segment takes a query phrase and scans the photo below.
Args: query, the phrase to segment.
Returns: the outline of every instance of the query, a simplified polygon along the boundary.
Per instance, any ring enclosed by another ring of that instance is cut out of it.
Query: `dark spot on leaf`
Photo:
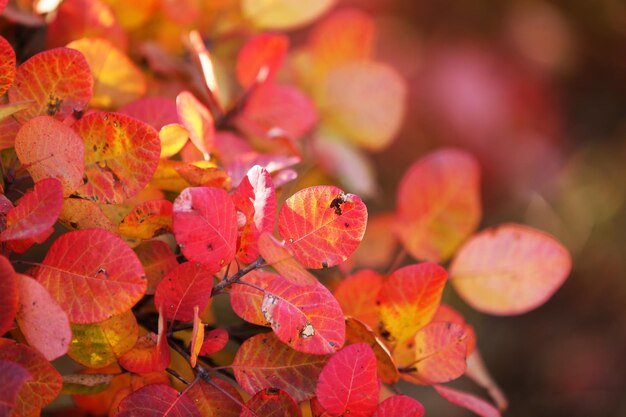
[[[94,144],[92,148],[93,151],[96,152],[97,152],[97,145]]]
[[[322,267],[324,268],[328,268],[328,264],[327,261],[323,261],[322,263]]]
[[[344,223],[344,225],[346,228],[350,228],[348,227],[350,226],[348,222]]]
[[[207,248],[208,250],[213,251],[214,249],[212,243],[209,243],[207,246]]]
[[[78,223],[74,222],[71,222],[69,223],[72,228],[77,229],[78,227]]]
[[[47,109],[46,111],[49,116],[52,116],[59,112],[61,108],[63,101],[63,100],[57,97],[50,95],[49,100],[47,104]]]

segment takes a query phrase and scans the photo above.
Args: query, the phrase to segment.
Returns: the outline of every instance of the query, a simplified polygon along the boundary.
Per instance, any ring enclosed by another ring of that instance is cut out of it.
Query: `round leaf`
[[[192,400],[200,412],[203,417],[239,417],[243,403],[240,394],[233,386],[222,380],[214,378],[210,383],[200,381],[191,386],[185,395]]]
[[[379,308],[376,302],[378,295],[383,284],[383,276],[377,272],[372,270],[361,270],[343,280],[335,290],[334,295],[340,304],[345,315],[357,319],[363,323],[374,329],[378,327],[379,321]]]
[[[194,317],[194,306],[198,306],[200,311],[204,310],[210,300],[212,288],[213,280],[212,276],[214,272],[195,262],[187,262],[177,266],[166,275],[163,278],[156,288],[154,300],[155,304],[159,310],[162,308],[166,318],[182,321],[191,321]]]
[[[289,44],[289,37],[280,34],[262,33],[249,39],[240,51],[237,58],[236,71],[238,81],[244,88],[248,88],[258,81],[265,81],[273,80],[284,61]],[[262,80],[258,78],[262,69],[265,72]]]
[[[571,257],[566,248],[548,234],[528,227],[514,224],[509,224],[486,230],[474,236],[459,250],[450,267],[450,273],[453,286],[459,295],[470,305],[481,312],[499,315],[507,315],[522,314],[545,303],[564,282],[571,270]]]
[[[149,384],[132,393],[121,401],[119,405],[115,417],[163,417],[170,416],[201,417],[200,413],[192,400],[185,395],[180,395],[174,388],[161,384]]]
[[[284,391],[274,388],[269,388],[258,392],[250,399],[246,403],[246,408],[243,409],[240,417],[277,417],[281,416],[298,417],[302,415],[298,404]]]
[[[280,211],[278,221],[278,227],[281,235],[298,260],[306,267],[311,268],[331,267],[345,261],[354,251],[362,239],[365,232],[367,220],[367,210],[365,205],[359,197],[353,194],[346,194],[338,188],[333,186],[315,186],[300,191],[288,198]]]
[[[337,0],[321,0],[303,3],[299,0],[243,0],[241,6],[244,17],[249,18],[257,27],[268,29],[288,29],[303,25],[314,20],[334,5]]]
[[[381,402],[372,417],[394,417],[398,416],[409,417],[422,417],[424,414],[424,408],[422,404],[410,397],[403,395],[394,395]]]

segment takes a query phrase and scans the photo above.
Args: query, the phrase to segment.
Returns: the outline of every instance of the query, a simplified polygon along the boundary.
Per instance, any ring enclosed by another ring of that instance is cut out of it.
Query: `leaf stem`
[[[231,276],[224,279],[218,283],[213,287],[212,296],[216,295],[226,288],[233,284],[238,282],[240,278],[244,276],[248,273],[263,266],[265,262],[263,258],[259,257],[254,263],[250,264],[244,268],[240,270]]]
[[[176,371],[170,368],[166,368],[165,371],[186,385],[189,385],[190,383]]]

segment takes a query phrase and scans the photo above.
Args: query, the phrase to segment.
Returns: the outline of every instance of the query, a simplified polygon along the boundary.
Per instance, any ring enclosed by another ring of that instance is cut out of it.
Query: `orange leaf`
[[[501,415],[497,409],[487,402],[469,393],[440,385],[435,385],[434,387],[439,394],[445,399],[451,403],[458,406],[469,410],[475,414],[482,417],[500,417]]]
[[[10,43],[2,36],[0,36],[0,96],[4,95],[12,84],[16,74],[16,55]]]
[[[158,334],[151,332],[138,338],[134,347],[119,358],[119,364],[130,372],[138,373],[157,372],[162,371],[169,366],[171,358],[166,336],[167,330],[166,326],[167,322],[163,314],[159,311]]]
[[[272,333],[262,333],[254,336],[246,340],[239,349],[233,361],[234,376],[245,392],[251,395],[263,389],[270,388],[282,389],[298,402],[313,398],[317,380],[324,364],[329,356],[307,354],[293,350],[283,343]]]
[[[229,176],[223,169],[214,167],[203,168],[190,164],[183,163],[175,166],[175,171],[188,183],[193,186],[200,186],[230,189],[231,180]]]
[[[212,286],[213,281],[212,276],[215,271],[209,270],[201,264],[194,262],[185,262],[172,269],[168,274],[166,274],[156,288],[154,299],[155,305],[159,310],[163,309],[164,314],[167,319],[183,321],[190,321],[194,319],[194,307],[199,307],[200,311],[204,310],[208,304],[211,296]]]
[[[90,106],[106,109],[116,109],[144,95],[147,88],[146,80],[140,69],[131,61],[127,55],[108,40],[100,38],[84,38],[68,43],[67,47],[80,51],[88,62],[94,81],[93,96],[90,102]]]
[[[199,410],[203,417],[239,417],[243,403],[240,395],[236,388],[224,381],[219,379],[213,378],[210,382],[200,381],[191,386],[186,393],[186,396],[191,399]]]
[[[335,290],[334,295],[340,304],[345,315],[353,317],[357,319],[371,328],[376,329],[379,323],[379,309],[376,302],[378,297],[379,292],[383,284],[383,276],[375,271],[371,270],[361,270],[343,280]]]
[[[118,227],[110,218],[105,215],[100,206],[92,201],[74,198],[65,198],[59,219],[68,229],[83,229],[94,228],[103,229],[112,232],[117,232]]]
[[[34,347],[49,361],[59,358],[67,352],[72,340],[72,334],[67,314],[61,308],[41,284],[28,276],[17,273],[17,281],[20,294],[19,307],[16,319],[22,333],[30,346]]]
[[[193,327],[191,340],[190,355],[190,364],[192,368],[195,368],[197,362],[197,358],[203,345],[204,335],[204,326],[199,316],[199,310],[198,306],[194,306]]]
[[[302,264],[295,259],[290,251],[284,244],[279,242],[269,233],[265,232],[260,235],[258,242],[260,253],[267,265],[271,266],[281,275],[295,285],[312,285],[318,282],[316,278],[302,266]]]
[[[147,385],[132,393],[121,401],[117,410],[116,417],[162,417],[171,416],[200,417],[200,413],[194,403],[185,395],[181,395],[173,388],[167,385],[159,384]]]
[[[431,384],[450,381],[459,377],[465,372],[466,366],[467,344],[467,334],[462,326],[452,323],[439,322],[430,324],[418,331],[414,337],[398,345],[394,351],[393,356],[399,368],[403,368],[402,378],[417,384]]]
[[[362,239],[365,231],[367,220],[367,210],[361,199],[353,194],[346,194],[338,188],[333,186],[315,186],[300,191],[287,199],[280,211],[278,219],[278,228],[281,235],[298,260],[306,267],[311,268],[331,267],[345,261],[354,251]]]
[[[35,182],[48,178],[57,178],[63,186],[63,195],[68,196],[82,184],[84,169],[84,150],[83,141],[73,129],[65,124],[49,116],[38,116],[25,123],[19,131],[15,139],[15,150],[20,161],[24,165]]]
[[[280,417],[284,416],[295,417],[301,417],[302,415],[298,404],[285,392],[276,388],[268,388],[258,392],[244,404],[246,406],[242,411],[240,417]]]
[[[150,240],[140,244],[134,250],[142,264],[145,272],[148,283],[146,294],[153,294],[158,284],[166,274],[178,265],[176,256],[167,243],[157,240]]]
[[[147,124],[128,116],[117,113],[95,112],[83,116],[73,127],[84,141],[85,151],[85,174],[87,182],[76,190],[77,195],[97,202],[112,203],[120,203],[138,193],[148,184],[158,165],[160,153],[160,142],[157,132]]]
[[[19,293],[17,280],[18,280],[17,276],[9,260],[0,254],[0,275],[3,279],[0,279],[0,336],[7,332],[11,327],[16,314],[18,310],[18,299]]]
[[[379,303],[381,324],[384,329],[397,344],[413,337],[418,330],[430,322],[440,303],[447,276],[446,270],[434,263],[421,263],[404,267],[397,270],[386,280],[379,294]]]
[[[132,212],[122,219],[118,229],[120,234],[126,237],[142,240],[146,240],[164,233],[171,231],[172,219],[172,203],[167,200],[152,200],[141,203],[133,208]]]
[[[244,17],[248,19],[257,27],[268,29],[289,29],[304,25],[314,20],[332,7],[336,2],[336,0],[321,0],[305,3],[299,0],[243,0],[241,6]]]
[[[353,261],[358,267],[367,268],[384,268],[391,264],[396,251],[397,241],[393,233],[388,232],[393,229],[394,217],[391,213],[376,214],[368,219],[367,230],[361,243],[349,261]]]
[[[16,344],[14,341],[6,339],[0,339],[0,360],[14,362],[22,366],[33,378],[25,382],[17,396],[12,414],[16,416],[23,416],[38,415],[41,408],[51,403],[57,396],[60,392],[62,387],[62,377],[54,367],[40,354],[34,349],[22,344]]]
[[[272,81],[281,67],[285,59],[289,45],[289,37],[280,34],[262,33],[250,38],[242,48],[237,56],[236,71],[237,78],[240,84],[246,89],[258,82]]]
[[[145,293],[146,283],[143,268],[136,255],[120,238],[104,230],[98,229],[88,229],[64,233],[52,245],[37,272],[36,279],[45,286],[59,304],[67,313],[72,323],[92,323],[105,320],[116,314],[122,313],[130,309]]]
[[[176,101],[178,116],[180,123],[188,130],[190,140],[203,155],[205,160],[209,160],[210,154],[213,150],[214,146],[214,142],[215,130],[213,117],[207,108],[191,93],[186,90],[177,95]]]
[[[398,188],[396,230],[399,237],[407,250],[414,258],[436,262],[448,259],[468,236],[474,232],[480,221],[481,215],[479,166],[474,157],[464,151],[453,149],[442,149],[425,156],[411,166],[402,179]]]
[[[14,114],[14,116],[18,121],[22,122],[39,115],[50,115],[62,120],[76,111],[81,111],[86,108],[92,96],[93,80],[88,63],[80,52],[67,48],[57,48],[41,52],[33,56],[18,67],[13,85],[9,89],[9,99],[12,103],[31,100],[35,102],[29,107]]]
[[[231,306],[236,314],[244,320],[251,323],[262,326],[270,326],[261,309],[264,297],[264,292],[254,287],[266,289],[270,282],[281,277],[273,273],[259,270],[255,270],[247,274],[244,279],[246,283],[251,285],[238,284],[236,283],[231,286],[230,292],[229,290]]]
[[[506,224],[495,228],[486,230],[474,236],[459,250],[450,267],[450,271],[452,284],[459,295],[474,308],[482,312],[499,315],[507,315],[522,314],[545,303],[566,279],[571,269],[571,257],[566,248],[551,236],[535,229],[515,224]]]

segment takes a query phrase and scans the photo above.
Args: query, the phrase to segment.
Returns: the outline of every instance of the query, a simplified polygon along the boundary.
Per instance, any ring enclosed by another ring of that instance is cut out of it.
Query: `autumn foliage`
[[[448,285],[472,308],[490,315],[522,314],[543,304],[567,278],[572,264],[567,250],[551,236],[523,225],[509,224],[478,231],[481,221],[480,164],[467,150],[448,148],[437,150],[416,161],[400,180],[394,212],[369,214],[366,203],[373,189],[354,179],[367,153],[384,149],[395,137],[405,113],[405,83],[393,68],[373,57],[376,27],[366,13],[350,9],[330,10],[335,1],[250,0],[217,2],[66,0],[53,10],[38,10],[38,2],[10,2],[6,19],[14,25],[46,25],[45,49],[28,57],[0,36],[0,143],[3,181],[0,185],[0,369],[0,416],[33,417],[60,395],[71,395],[76,414],[119,416],[307,416],[350,417],[423,416],[425,408],[415,399],[389,390],[399,381],[431,386],[446,400],[484,417],[498,416],[507,404],[479,357],[481,340],[459,312],[440,301]],[[490,393],[489,400],[442,385],[465,374]],[[295,48],[283,31],[312,24],[307,41]],[[316,163],[332,185],[320,185],[305,169]],[[49,363],[66,355],[76,365],[68,370]],[[345,157],[355,162],[355,173],[347,175],[340,161]],[[393,261],[396,244],[414,260]]]

